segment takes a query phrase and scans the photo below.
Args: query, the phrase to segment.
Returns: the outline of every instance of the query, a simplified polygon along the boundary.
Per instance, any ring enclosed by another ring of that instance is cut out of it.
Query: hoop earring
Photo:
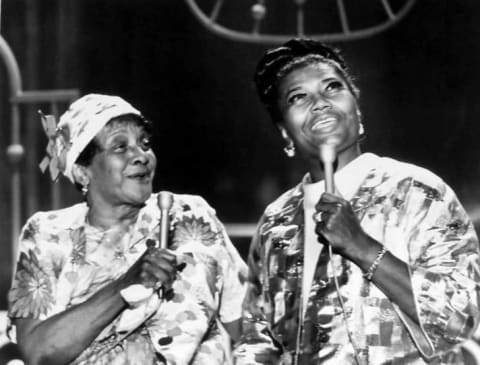
[[[88,192],[89,188],[88,190],[88,184],[86,184],[82,186],[81,191],[83,196],[86,196]]]
[[[290,158],[294,157],[296,153],[295,147],[293,143],[294,142],[290,140],[287,145],[283,148],[284,153]]]

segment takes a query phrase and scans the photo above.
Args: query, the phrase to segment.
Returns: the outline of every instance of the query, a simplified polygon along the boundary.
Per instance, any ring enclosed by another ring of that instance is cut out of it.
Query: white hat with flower
[[[43,173],[49,167],[51,179],[56,181],[60,172],[72,182],[74,182],[72,171],[74,165],[78,157],[88,144],[111,119],[124,115],[133,114],[142,117],[141,113],[130,104],[118,96],[114,96],[98,94],[88,94],[72,103],[69,108],[60,118],[58,126],[53,115],[42,115],[42,124],[49,140],[47,147],[47,154],[39,165]]]

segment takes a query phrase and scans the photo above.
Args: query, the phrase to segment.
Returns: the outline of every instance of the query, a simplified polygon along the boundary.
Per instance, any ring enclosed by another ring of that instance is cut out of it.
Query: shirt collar
[[[379,157],[372,153],[363,153],[343,167],[343,168],[335,172],[334,177],[335,190],[342,197],[347,200],[351,200],[361,184],[371,169],[377,165]],[[304,203],[305,207],[314,207],[318,201],[319,198],[324,191],[324,180],[312,183],[310,174],[306,174],[303,180],[304,196]]]

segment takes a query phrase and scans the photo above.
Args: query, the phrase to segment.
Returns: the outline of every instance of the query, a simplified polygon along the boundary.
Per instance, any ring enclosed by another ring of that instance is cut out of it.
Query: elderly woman
[[[255,79],[259,95],[285,141],[287,155],[291,157],[298,151],[310,170],[300,184],[286,192],[266,208],[250,248],[248,289],[244,307],[244,333],[234,353],[237,364],[462,364],[461,352],[449,349],[469,336],[475,326],[478,313],[478,281],[479,247],[473,226],[452,190],[437,176],[423,168],[373,154],[360,152],[359,141],[364,133],[358,101],[358,91],[340,53],[316,41],[295,39],[267,52],[258,64]],[[324,178],[331,181],[330,162],[334,162],[334,185],[325,193]]]
[[[201,197],[188,195],[174,195],[169,217],[168,248],[158,248],[160,212],[156,194],[152,194],[152,184],[157,160],[151,148],[150,126],[138,110],[119,97],[92,94],[75,101],[61,118],[57,128],[51,116],[44,117],[44,123],[51,140],[49,155],[43,166],[49,162],[53,176],[60,172],[80,188],[85,197],[85,202],[58,211],[38,212],[29,219],[21,233],[17,268],[9,295],[9,317],[16,330],[16,339],[28,364],[224,364],[227,360],[228,341],[220,325],[220,320],[234,339],[238,336],[243,288],[242,273],[246,268],[212,209]]]

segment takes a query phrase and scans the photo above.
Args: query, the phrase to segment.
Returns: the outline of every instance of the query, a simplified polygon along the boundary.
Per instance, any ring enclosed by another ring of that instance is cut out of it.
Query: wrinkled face
[[[282,120],[280,124],[294,142],[297,149],[307,158],[318,159],[318,146],[324,143],[334,143],[339,154],[353,152],[356,148],[356,143],[358,139],[359,119],[357,100],[351,92],[346,82],[339,72],[331,64],[319,62],[295,69],[285,76],[278,85],[278,107]]]
[[[86,169],[90,181],[89,192],[92,202],[99,199],[110,205],[121,205],[126,204],[140,206],[147,200],[152,191],[152,185],[156,164],[156,158],[150,146],[150,136],[143,126],[131,121],[108,123],[95,138],[101,150],[95,154],[91,163]]]

